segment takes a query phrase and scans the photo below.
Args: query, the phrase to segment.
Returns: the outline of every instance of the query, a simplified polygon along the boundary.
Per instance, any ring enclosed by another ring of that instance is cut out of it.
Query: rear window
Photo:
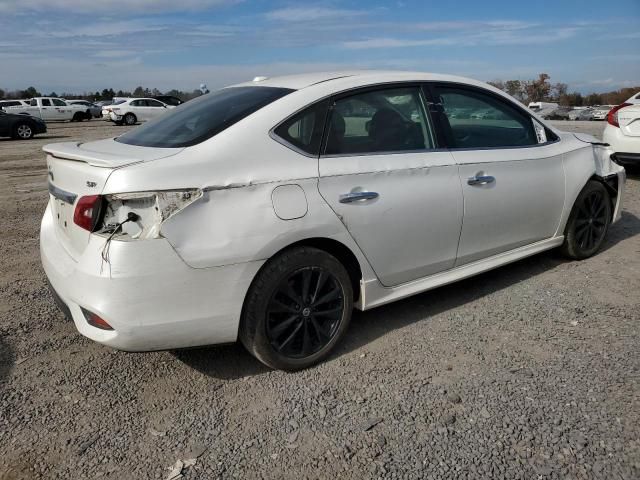
[[[214,136],[239,121],[267,105],[293,91],[289,89],[270,87],[255,87],[234,87],[224,89],[204,95],[188,102],[153,120],[118,137],[116,141],[127,144],[142,146],[168,148],[179,148],[194,145]]]

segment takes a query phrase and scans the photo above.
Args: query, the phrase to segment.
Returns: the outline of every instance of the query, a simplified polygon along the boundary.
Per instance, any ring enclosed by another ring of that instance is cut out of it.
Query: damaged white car
[[[41,226],[42,263],[59,303],[84,336],[122,350],[145,351],[240,341],[261,361],[274,368],[293,370],[307,367],[326,357],[346,331],[354,307],[364,311],[557,247],[570,258],[583,260],[599,251],[610,224],[620,217],[625,179],[624,169],[610,161],[612,151],[594,138],[560,132],[504,93],[479,81],[443,75],[390,72],[347,72],[258,79],[202,96],[116,138],[85,143],[61,143],[46,146],[50,199]]]

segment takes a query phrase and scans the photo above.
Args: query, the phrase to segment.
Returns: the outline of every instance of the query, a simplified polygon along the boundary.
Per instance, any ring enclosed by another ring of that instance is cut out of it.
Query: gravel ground
[[[630,176],[622,220],[612,227],[603,252],[583,262],[567,262],[550,251],[465,281],[367,312],[356,314],[344,342],[328,362],[295,375],[265,369],[237,345],[173,352],[133,354],[114,351],[85,339],[58,312],[48,292],[38,256],[38,225],[47,200],[45,163],[40,147],[49,142],[103,138],[125,129],[94,121],[82,124],[51,125],[48,135],[28,142],[0,141],[0,462],[0,479],[74,478],[166,479],[174,462],[196,458],[195,465],[183,468],[184,478],[405,478],[640,479],[640,308],[640,177]],[[562,127],[601,134],[603,123],[555,122]]]

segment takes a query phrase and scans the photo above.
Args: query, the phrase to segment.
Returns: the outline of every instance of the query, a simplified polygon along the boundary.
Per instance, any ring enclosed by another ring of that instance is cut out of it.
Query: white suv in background
[[[633,166],[640,167],[640,91],[625,102],[611,109],[607,116],[607,124],[604,131],[603,138],[604,142],[609,143],[614,151],[617,163],[626,166]]]
[[[175,108],[175,106],[166,104],[158,100],[149,98],[133,98],[131,99],[122,99],[115,102],[112,105],[106,106],[102,109],[102,115],[103,119],[112,121],[119,124],[133,125],[140,121],[147,121],[155,118],[166,112],[169,109]]]

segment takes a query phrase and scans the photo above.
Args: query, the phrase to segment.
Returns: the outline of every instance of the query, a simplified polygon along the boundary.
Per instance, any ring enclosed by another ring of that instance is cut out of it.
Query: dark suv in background
[[[151,98],[158,100],[168,105],[177,106],[182,105],[183,101],[177,97],[168,95],[161,95],[157,96],[152,96]]]

